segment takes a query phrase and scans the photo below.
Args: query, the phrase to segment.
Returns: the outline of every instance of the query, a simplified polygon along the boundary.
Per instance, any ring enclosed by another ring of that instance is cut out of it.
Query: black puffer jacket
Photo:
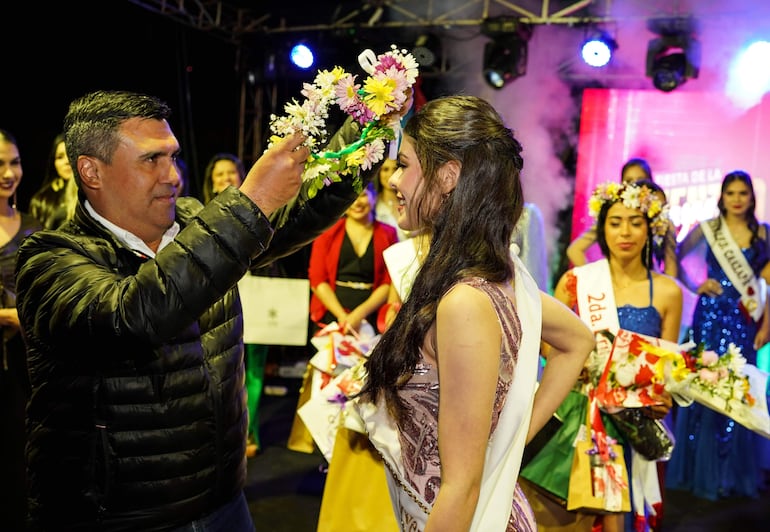
[[[121,244],[79,205],[74,220],[57,232],[39,231],[26,240],[18,252],[18,306],[27,348],[33,394],[28,410],[31,529],[60,530],[167,530],[206,515],[238,494],[243,487],[246,473],[245,451],[247,412],[245,405],[241,307],[236,284],[249,267],[266,264],[305,245],[338,218],[358,194],[348,185],[334,184],[309,201],[301,195],[295,203],[277,214],[274,223],[281,226],[268,249],[274,229],[253,203],[236,189],[228,189],[204,207],[195,199],[179,198],[176,217],[183,230],[153,260],[141,257]]]

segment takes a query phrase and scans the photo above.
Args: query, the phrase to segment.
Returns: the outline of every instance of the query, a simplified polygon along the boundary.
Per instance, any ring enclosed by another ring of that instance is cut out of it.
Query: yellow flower
[[[345,156],[345,163],[349,166],[361,166],[366,159],[366,152],[365,148],[361,147]]]
[[[595,197],[591,197],[589,201],[589,211],[592,213],[598,213],[602,206],[603,202],[600,198]]]
[[[608,183],[605,192],[609,196],[614,200],[619,199],[619,193],[621,188],[621,184],[617,183]]]
[[[368,94],[363,98],[367,105],[378,117],[385,114],[389,104],[394,101],[393,93],[396,87],[395,81],[389,78],[378,78],[370,77],[365,82],[363,89]]]

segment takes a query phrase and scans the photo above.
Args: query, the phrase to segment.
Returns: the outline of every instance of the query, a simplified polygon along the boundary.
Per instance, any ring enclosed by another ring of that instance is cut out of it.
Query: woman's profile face
[[[426,179],[423,173],[421,164],[418,158],[413,139],[406,134],[402,141],[398,161],[398,168],[390,180],[390,186],[396,190],[398,202],[398,226],[407,231],[421,231],[426,229],[426,221],[431,220],[440,207],[443,200],[442,193],[439,189],[441,180],[440,176],[452,163],[446,163],[437,170],[437,175],[431,181],[430,188],[426,191]]]
[[[54,166],[59,177],[63,179],[68,180],[73,178],[73,171],[68,158],[64,141],[62,141],[57,144],[55,151]]]
[[[406,135],[402,141],[398,159],[398,168],[391,177],[389,183],[396,191],[398,202],[398,214],[397,223],[400,228],[409,231],[420,229],[420,217],[418,200],[424,185],[422,170],[412,139]]]

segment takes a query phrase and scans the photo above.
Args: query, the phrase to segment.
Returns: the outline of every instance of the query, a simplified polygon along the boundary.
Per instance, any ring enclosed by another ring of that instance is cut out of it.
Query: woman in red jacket
[[[364,319],[375,327],[377,311],[386,301],[391,281],[383,257],[383,251],[399,240],[394,227],[375,220],[374,209],[376,198],[374,187],[370,184],[346,211],[345,216],[319,236],[313,243],[309,263],[308,276],[313,294],[310,303],[310,319],[321,328],[333,321],[344,327],[358,331]]]
[[[385,303],[390,287],[391,280],[383,259],[383,250],[398,241],[396,228],[374,219],[376,192],[371,182],[347,210],[342,218],[313,241],[309,262],[308,277],[312,291],[310,303],[310,317],[316,332],[333,321],[348,331],[358,332],[364,320],[375,328],[378,309]],[[287,446],[294,451],[312,453],[315,448],[314,440],[299,416],[295,415]],[[308,364],[297,405],[298,410],[311,397],[313,366]]]

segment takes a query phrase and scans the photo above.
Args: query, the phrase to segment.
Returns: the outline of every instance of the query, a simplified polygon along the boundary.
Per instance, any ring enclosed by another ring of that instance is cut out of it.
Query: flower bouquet
[[[377,55],[369,49],[359,55],[359,63],[368,76],[361,84],[356,77],[338,66],[330,70],[320,70],[312,83],[304,83],[301,93],[306,99],[300,104],[295,98],[284,106],[286,114],[280,117],[271,114],[270,130],[274,133],[268,144],[272,145],[283,137],[296,132],[302,132],[306,137],[305,144],[312,152],[305,164],[303,179],[312,182],[307,194],[312,198],[323,187],[346,177],[351,178],[359,191],[361,186],[359,170],[368,170],[385,156],[385,140],[394,140],[400,131],[400,118],[408,109],[412,88],[418,76],[418,63],[412,55],[392,45],[390,51]],[[326,122],[331,104],[336,104],[341,110],[356,120],[363,128],[359,139],[337,151],[317,152],[327,139]]]
[[[650,418],[641,408],[664,403],[662,395],[665,390],[666,375],[677,359],[678,344],[657,338],[621,329],[615,334],[604,332],[612,344],[608,361],[604,363],[594,395],[602,409],[610,415],[615,426],[634,449],[647,460],[664,461],[669,459],[673,451],[675,439],[672,433],[662,420]]]
[[[376,334],[371,324],[363,321],[359,332],[351,333],[350,331],[344,332],[335,321],[331,323],[316,333],[311,340],[312,345],[318,350],[309,362],[314,368],[332,377],[338,375],[348,368],[353,366],[360,360],[364,358],[373,348],[380,336]]]
[[[730,343],[725,353],[720,356],[713,351],[705,350],[703,344],[691,347],[681,352],[681,357],[671,374],[672,384],[671,391],[690,401],[695,401],[733,419],[737,422],[769,439],[770,437],[770,416],[768,412],[766,391],[768,378],[768,374],[755,366],[747,363],[738,346]]]
[[[375,334],[371,325],[364,323],[359,334],[344,334],[335,321],[317,333],[310,341],[319,351],[309,360],[313,370],[310,398],[296,412],[305,425],[319,449],[326,459],[330,461],[338,428],[345,422],[347,400],[359,392],[364,382],[364,363],[380,336]]]
[[[636,408],[664,403],[661,396],[666,387],[666,374],[675,362],[679,348],[678,344],[657,338],[621,329],[614,335],[606,331],[602,332],[612,343],[609,362],[598,361],[598,365],[592,373],[600,375],[595,393],[601,408],[606,411],[616,411],[623,408]]]

